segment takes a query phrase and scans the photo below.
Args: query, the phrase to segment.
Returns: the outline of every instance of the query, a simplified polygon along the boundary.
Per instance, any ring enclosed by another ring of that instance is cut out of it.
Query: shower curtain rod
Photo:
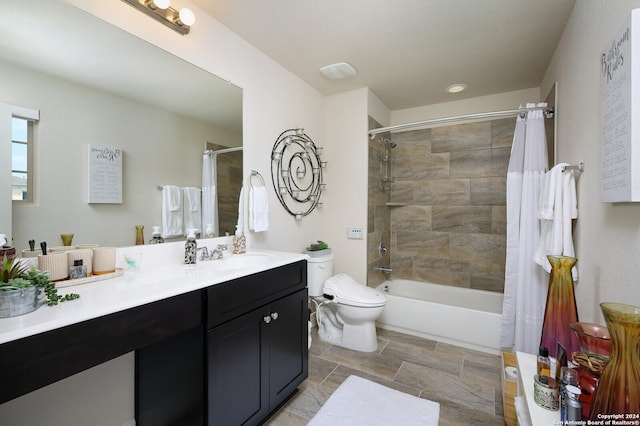
[[[554,109],[551,105],[544,107],[536,107],[522,108],[511,110],[498,111],[482,113],[471,114],[449,117],[433,119],[418,122],[408,123],[385,127],[370,130],[369,135],[371,139],[374,139],[375,135],[381,133],[391,131],[389,132],[412,128],[449,123],[453,122],[480,119],[493,118],[516,115],[531,111],[545,111],[545,118],[552,118],[554,114]]]
[[[230,148],[226,148],[213,151],[211,150],[206,150],[205,149],[204,154],[213,155],[221,154],[238,151],[242,151],[244,147],[232,147]]]

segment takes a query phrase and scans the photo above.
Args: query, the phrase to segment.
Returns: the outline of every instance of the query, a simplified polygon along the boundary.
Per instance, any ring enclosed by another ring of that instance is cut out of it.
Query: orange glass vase
[[[580,348],[579,341],[569,325],[578,321],[572,274],[571,269],[577,263],[577,258],[562,256],[547,256],[552,268],[550,275],[548,292],[543,323],[541,341],[540,345],[547,348],[551,357],[557,357],[557,343],[563,344],[568,357]]]
[[[590,416],[592,420],[601,420],[603,415],[612,414],[622,415],[624,419],[638,421],[640,414],[640,307],[615,303],[602,303],[600,304],[612,342],[612,348],[609,361],[603,370],[592,401]]]

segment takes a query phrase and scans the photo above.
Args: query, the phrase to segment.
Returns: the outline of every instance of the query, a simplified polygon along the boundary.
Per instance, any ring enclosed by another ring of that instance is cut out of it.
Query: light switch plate
[[[350,239],[359,239],[359,240],[363,239],[363,228],[357,228],[349,227],[347,230],[347,238]]]

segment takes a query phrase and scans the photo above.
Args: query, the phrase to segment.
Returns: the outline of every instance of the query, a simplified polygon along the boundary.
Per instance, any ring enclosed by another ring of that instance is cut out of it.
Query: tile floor
[[[332,393],[349,375],[354,374],[400,391],[441,403],[439,426],[458,425],[504,425],[502,402],[500,357],[378,328],[378,351],[371,353],[356,352],[320,341],[314,328],[312,345],[309,355],[309,376],[292,399],[265,423],[272,426],[293,426],[304,425],[310,420]]]

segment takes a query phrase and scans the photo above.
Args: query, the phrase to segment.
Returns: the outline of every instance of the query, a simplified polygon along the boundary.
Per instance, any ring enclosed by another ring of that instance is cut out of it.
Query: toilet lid
[[[384,294],[374,289],[361,284],[357,282],[352,278],[346,274],[339,274],[327,279],[324,286],[323,293],[334,297],[335,302],[353,306],[370,307],[377,307],[386,305],[386,298]]]

